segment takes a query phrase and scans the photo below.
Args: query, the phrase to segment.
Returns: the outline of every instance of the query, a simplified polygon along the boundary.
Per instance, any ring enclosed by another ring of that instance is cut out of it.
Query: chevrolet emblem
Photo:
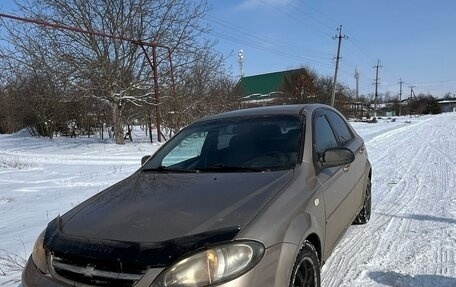
[[[95,266],[89,265],[88,265],[84,268],[83,268],[81,273],[86,277],[93,277],[95,268]]]

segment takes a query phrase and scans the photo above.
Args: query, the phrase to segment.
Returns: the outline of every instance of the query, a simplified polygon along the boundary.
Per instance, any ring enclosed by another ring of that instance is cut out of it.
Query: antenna
[[[244,75],[243,68],[244,60],[244,56],[243,52],[244,53],[242,49],[238,52],[238,60],[240,71],[240,77],[241,79]]]

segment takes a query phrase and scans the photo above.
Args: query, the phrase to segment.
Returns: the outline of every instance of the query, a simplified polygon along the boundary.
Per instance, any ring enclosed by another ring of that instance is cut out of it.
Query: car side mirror
[[[141,166],[142,166],[148,161],[151,156],[149,155],[145,155],[147,156],[142,157],[141,162]]]
[[[345,165],[349,164],[354,161],[355,157],[354,153],[349,149],[347,148],[330,148],[325,151],[322,156],[320,160],[321,163],[323,168],[327,168],[332,167]]]

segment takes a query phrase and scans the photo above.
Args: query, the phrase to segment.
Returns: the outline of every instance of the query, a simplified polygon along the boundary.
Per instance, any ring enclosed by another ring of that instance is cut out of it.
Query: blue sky
[[[333,76],[338,42],[332,38],[337,32],[338,25],[343,25],[342,32],[350,38],[342,41],[340,69],[337,79],[354,89],[355,86],[354,71],[356,66],[360,75],[360,94],[374,93],[375,66],[379,58],[383,67],[379,70],[380,82],[379,92],[384,93],[389,91],[391,95],[398,95],[400,77],[405,82],[403,86],[405,96],[410,94],[409,86],[413,85],[415,93],[431,93],[435,96],[441,97],[446,93],[456,94],[456,8],[456,1],[452,0],[429,1],[425,0],[345,0],[341,1],[313,0],[208,0],[212,7],[208,20],[213,29],[211,36],[218,40],[218,49],[227,56],[227,63],[234,75],[240,75],[236,56],[241,48],[244,52],[244,75],[250,75],[278,71],[308,65],[320,74]]]
[[[244,76],[252,75],[308,66],[320,74],[333,76],[337,43],[332,37],[337,34],[337,29],[341,24],[343,34],[348,36],[347,40],[342,40],[340,69],[337,79],[352,88],[355,87],[354,71],[356,67],[360,75],[360,93],[366,95],[374,92],[375,66],[379,58],[383,67],[379,71],[380,80],[379,93],[399,94],[399,78],[404,81],[404,96],[410,94],[409,86],[413,85],[415,93],[431,93],[436,96],[440,97],[447,93],[456,94],[456,4],[455,0],[332,0],[207,0],[211,8],[207,20],[212,29],[209,37],[218,41],[216,48],[226,56],[227,65],[233,76],[240,75],[236,56],[241,48],[244,52]],[[16,14],[12,0],[1,0],[0,11]]]

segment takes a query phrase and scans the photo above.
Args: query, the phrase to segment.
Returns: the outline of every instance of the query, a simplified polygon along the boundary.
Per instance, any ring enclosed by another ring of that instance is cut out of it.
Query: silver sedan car
[[[22,283],[25,287],[89,286],[182,287],[218,286],[223,287],[249,287],[320,286],[320,268],[350,225],[368,223],[371,210],[371,168],[364,143],[339,112],[325,105],[293,105],[246,109],[207,117],[197,121],[183,129],[151,156],[143,158],[142,167],[129,177],[103,191],[50,222],[37,240],[32,254],[23,272]]]

